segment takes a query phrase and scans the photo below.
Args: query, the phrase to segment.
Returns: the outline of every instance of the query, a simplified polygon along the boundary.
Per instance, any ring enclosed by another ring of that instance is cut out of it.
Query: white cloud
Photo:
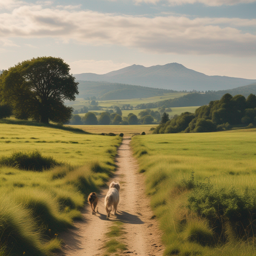
[[[24,5],[24,2],[19,0],[1,0],[0,3],[0,10],[5,9],[13,9],[13,8],[21,6],[23,3]]]
[[[190,4],[201,3],[205,5],[212,6],[231,5],[244,4],[256,2],[256,0],[164,0],[166,1],[160,0],[133,0],[134,2],[138,4],[141,3],[145,3],[156,4],[160,2],[167,2],[171,5],[177,5]]]
[[[71,68],[71,72],[74,74],[84,73],[84,72],[88,73],[92,73],[103,74],[129,66],[131,64],[123,63],[116,63],[111,60],[102,60],[98,61],[94,60],[77,60],[79,61],[74,61],[69,63]]]
[[[142,50],[154,52],[182,54],[212,54],[235,55],[256,55],[256,35],[252,33],[244,33],[240,27],[247,27],[256,28],[256,19],[251,20],[235,18],[231,19],[227,18],[202,18],[190,19],[186,17],[179,17],[171,16],[150,18],[138,16],[125,16],[72,9],[64,9],[51,6],[51,8],[37,4],[31,5],[25,5],[23,4],[19,7],[14,8],[12,12],[0,14],[0,38],[13,38],[17,37],[30,38],[43,38],[50,37],[63,42],[67,43],[72,40],[80,43],[94,45],[105,45],[107,44],[138,48]]]

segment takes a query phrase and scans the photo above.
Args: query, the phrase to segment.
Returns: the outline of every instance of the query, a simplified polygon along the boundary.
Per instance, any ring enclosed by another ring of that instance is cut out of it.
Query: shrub
[[[254,128],[254,126],[251,122],[247,127],[248,128]]]
[[[4,165],[17,168],[26,170],[41,171],[48,169],[55,167],[53,166],[62,165],[56,161],[51,157],[43,157],[38,151],[34,151],[30,153],[15,152],[9,157],[2,157],[0,160],[0,165]]]
[[[212,185],[208,184],[208,185],[201,184],[195,189],[188,199],[189,205],[188,204],[189,209],[195,212],[200,216],[206,218],[209,222],[210,226],[214,229],[215,233],[218,234],[220,239],[225,241],[227,238],[225,234],[225,229],[228,224],[232,229],[234,236],[242,238],[246,238],[254,236],[256,229],[256,192],[253,191],[249,193],[246,189],[242,195],[236,192],[234,188],[230,189],[215,189]]]
[[[122,133],[120,133],[119,136],[122,137],[125,135]]]
[[[144,132],[142,132],[141,135],[146,135],[146,133]]]

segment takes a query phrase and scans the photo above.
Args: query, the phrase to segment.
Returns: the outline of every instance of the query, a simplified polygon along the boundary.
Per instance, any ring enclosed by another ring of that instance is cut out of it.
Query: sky
[[[69,64],[72,74],[85,73],[93,73],[102,74],[134,64],[146,66],[161,65],[176,62],[196,71],[209,75],[216,75],[256,79],[256,0],[71,0],[36,1],[32,0],[0,0],[0,69],[7,69],[25,60],[43,56],[59,57]]]

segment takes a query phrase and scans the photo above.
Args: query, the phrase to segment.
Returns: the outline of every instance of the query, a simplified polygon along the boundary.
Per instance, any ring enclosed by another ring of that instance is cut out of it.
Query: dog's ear
[[[117,182],[115,186],[119,192],[120,189],[120,184],[118,183]]]

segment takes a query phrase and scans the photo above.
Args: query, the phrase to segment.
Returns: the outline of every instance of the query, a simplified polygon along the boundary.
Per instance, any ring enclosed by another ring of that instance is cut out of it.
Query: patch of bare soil
[[[85,221],[75,222],[75,228],[61,235],[61,239],[65,242],[62,252],[57,255],[61,256],[78,256],[82,255],[95,256],[99,256],[104,255],[105,250],[103,247],[107,239],[105,235],[114,220],[118,220],[124,223],[124,228],[126,233],[124,242],[127,246],[128,250],[124,251],[122,255],[157,256],[163,255],[164,248],[161,242],[161,234],[158,228],[158,225],[150,208],[149,198],[145,195],[144,179],[143,175],[138,173],[138,165],[132,154],[130,146],[130,138],[124,138],[123,142],[118,151],[118,155],[116,159],[118,168],[113,179],[109,183],[114,180],[119,181],[121,186],[120,195],[120,201],[118,208],[117,216],[111,215],[109,220],[106,219],[106,214],[104,206],[104,198],[108,190],[104,188],[99,196],[98,211],[100,212],[92,216],[89,205],[84,208],[83,216]]]

